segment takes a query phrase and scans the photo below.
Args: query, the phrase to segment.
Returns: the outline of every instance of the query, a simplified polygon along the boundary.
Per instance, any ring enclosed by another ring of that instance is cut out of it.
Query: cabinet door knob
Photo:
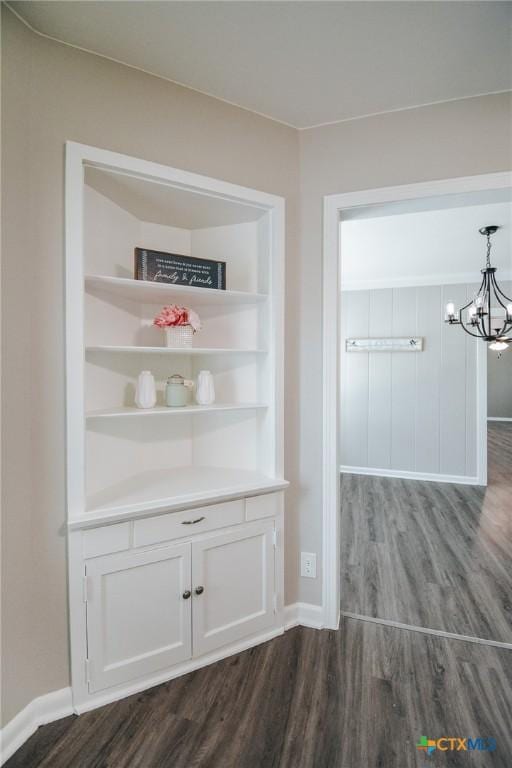
[[[186,590],[185,592],[184,590],[182,597],[186,600],[190,598],[191,596],[191,592],[190,590]]]
[[[203,586],[199,586],[195,588],[195,591],[196,595],[200,595],[204,592],[204,588]]]

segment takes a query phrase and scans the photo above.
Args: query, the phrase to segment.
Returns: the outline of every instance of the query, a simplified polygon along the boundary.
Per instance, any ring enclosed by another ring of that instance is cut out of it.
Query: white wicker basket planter
[[[192,347],[193,333],[193,329],[191,325],[183,325],[179,326],[165,327],[166,341],[166,346],[170,348],[188,348]]]

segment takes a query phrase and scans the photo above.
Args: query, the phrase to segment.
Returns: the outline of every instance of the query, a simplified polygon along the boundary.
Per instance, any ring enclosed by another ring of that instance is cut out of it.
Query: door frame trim
[[[341,212],[349,208],[446,195],[508,188],[512,186],[512,173],[507,171],[480,175],[461,177],[328,195],[323,198],[323,453],[323,475],[322,480],[323,502],[322,522],[323,526],[323,538],[322,599],[325,627],[333,629],[338,628],[340,615],[340,583],[339,448],[338,444],[339,404],[339,350],[340,282],[339,223]],[[486,480],[487,453],[485,436],[487,431],[486,396],[487,385],[486,372],[486,355],[481,354],[478,363],[477,399],[478,403],[478,434],[477,473],[480,480]]]

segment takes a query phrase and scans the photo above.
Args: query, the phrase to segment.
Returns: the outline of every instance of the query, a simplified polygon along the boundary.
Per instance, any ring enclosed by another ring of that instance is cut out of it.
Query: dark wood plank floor
[[[367,476],[341,475],[342,518],[341,523],[341,609],[346,612],[504,642],[512,642],[512,423],[490,422],[489,427],[489,483],[487,488]]]
[[[419,766],[460,766],[510,768],[512,761],[512,651],[427,635],[346,618],[338,632],[297,628],[268,643],[168,683],[94,711],[44,726],[6,763],[6,768],[253,768],[411,768]],[[414,748],[422,734],[430,738],[452,737],[494,737],[498,743],[496,752],[440,753],[427,757]]]

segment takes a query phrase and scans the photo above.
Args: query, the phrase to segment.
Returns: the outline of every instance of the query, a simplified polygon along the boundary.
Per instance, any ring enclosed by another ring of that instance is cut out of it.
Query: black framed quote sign
[[[196,287],[226,290],[226,263],[222,261],[211,260],[139,248],[135,248],[135,266],[134,273],[135,279]]]

